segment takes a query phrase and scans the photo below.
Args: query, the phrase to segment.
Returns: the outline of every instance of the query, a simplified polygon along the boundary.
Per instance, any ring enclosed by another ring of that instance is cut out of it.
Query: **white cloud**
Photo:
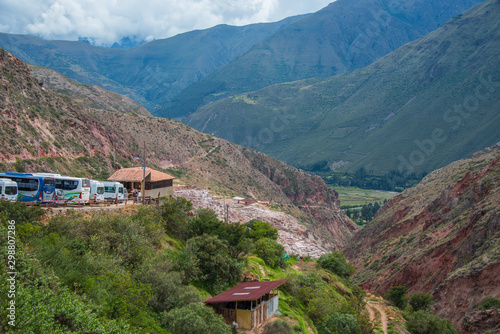
[[[314,12],[326,6],[332,0],[162,0],[15,0],[0,0],[0,31],[8,33],[33,34],[48,39],[56,39],[75,40],[79,37],[92,37],[98,45],[109,45],[126,37],[135,36],[140,39],[149,40],[170,37],[179,33],[196,29],[204,29],[223,23],[233,25],[244,25],[252,23],[277,21],[289,16]]]

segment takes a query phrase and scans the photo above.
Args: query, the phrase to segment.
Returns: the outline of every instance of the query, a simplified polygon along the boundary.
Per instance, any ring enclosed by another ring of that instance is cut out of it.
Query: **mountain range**
[[[500,5],[498,1],[488,0],[449,21],[433,32],[394,51],[372,64],[361,69],[327,78],[318,78],[274,85],[257,91],[240,94],[208,104],[191,116],[187,124],[200,130],[245,146],[255,148],[287,163],[311,170],[315,164],[325,165],[334,170],[353,172],[361,168],[379,175],[391,170],[407,173],[431,171],[453,161],[469,156],[474,152],[500,140],[500,95],[498,91],[500,87]]]
[[[338,0],[321,10],[283,27],[271,36],[258,43],[245,53],[189,86],[170,102],[156,111],[157,115],[168,117],[185,117],[207,103],[239,93],[250,92],[273,84],[318,77],[328,77],[364,67],[401,46],[436,29],[451,18],[462,13],[480,2],[479,0],[446,1],[412,0],[408,1],[392,0]]]
[[[49,41],[28,35],[0,34],[0,46],[28,63],[53,69],[80,83],[97,85],[132,98],[152,112],[156,107],[168,101],[190,84],[198,80],[219,67],[245,52],[256,43],[269,36],[284,26],[302,17],[297,15],[278,22],[247,25],[242,27],[219,25],[209,29],[191,31],[166,39],[157,40],[128,49],[104,48],[91,45],[82,41]]]

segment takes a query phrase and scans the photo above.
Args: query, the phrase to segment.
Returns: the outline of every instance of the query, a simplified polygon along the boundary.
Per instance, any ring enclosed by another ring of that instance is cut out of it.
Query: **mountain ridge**
[[[379,175],[393,169],[405,173],[428,172],[456,160],[469,156],[476,151],[500,140],[498,130],[500,101],[495,93],[500,84],[499,60],[500,39],[498,25],[500,10],[497,1],[486,1],[462,15],[451,20],[437,30],[390,53],[368,67],[324,79],[319,78],[274,85],[254,92],[240,94],[206,105],[189,118],[188,125],[245,146],[254,148],[293,165],[309,170],[314,164],[322,162],[334,169],[352,172],[361,168]]]
[[[263,40],[241,56],[220,67],[206,77],[188,87],[163,108],[155,111],[156,115],[168,117],[187,117],[203,105],[231,95],[254,91],[273,84],[317,77],[327,77],[365,67],[399,47],[432,31],[454,16],[460,14],[481,1],[425,1],[419,0],[402,2],[397,0],[381,1],[357,0],[338,0],[319,11],[280,29],[270,37]]]

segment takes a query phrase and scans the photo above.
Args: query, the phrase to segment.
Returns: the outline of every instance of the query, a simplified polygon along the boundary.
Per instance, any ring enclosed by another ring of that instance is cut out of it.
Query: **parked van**
[[[107,201],[112,201],[112,202],[116,201],[121,202],[126,200],[128,196],[128,193],[126,189],[123,185],[122,183],[116,182],[106,181],[102,181],[102,182],[104,186],[104,196]]]
[[[9,179],[5,178],[0,178],[0,200],[6,200],[11,202],[15,202],[17,201],[18,193],[18,188],[17,183]]]
[[[90,180],[90,202],[93,203],[101,203],[105,202],[105,191],[103,182],[94,180]]]

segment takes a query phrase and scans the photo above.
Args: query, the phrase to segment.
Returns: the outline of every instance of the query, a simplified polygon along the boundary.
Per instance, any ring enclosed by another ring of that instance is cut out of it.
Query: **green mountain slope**
[[[500,140],[500,56],[500,5],[498,1],[489,0],[446,23],[443,27],[393,52],[366,68],[325,79],[314,79],[272,86],[255,92],[242,94],[207,105],[191,117],[188,124],[200,130],[261,151],[292,165],[306,167],[321,162],[344,171],[353,171],[363,167],[378,173],[398,168],[401,172],[430,171],[463,157]]]
[[[278,22],[255,24],[240,27],[221,25],[208,29],[188,32],[166,39],[156,40],[127,50],[119,49],[100,48],[83,42],[59,41],[48,41],[33,36],[6,34],[0,33],[0,46],[28,63],[53,69],[81,83],[97,85],[130,97],[150,110],[169,99],[190,84],[243,53],[256,43],[269,36],[282,27],[302,17],[297,15]]]
[[[281,29],[273,35],[251,48],[248,52],[216,70],[206,78],[193,84],[162,109],[156,110],[157,115],[168,117],[187,116],[209,102],[238,93],[253,91],[273,84],[317,77],[327,77],[364,67],[399,47],[436,29],[450,18],[464,12],[481,1],[448,1],[412,0],[403,2],[398,0],[383,1],[361,0],[338,0],[321,10]]]

